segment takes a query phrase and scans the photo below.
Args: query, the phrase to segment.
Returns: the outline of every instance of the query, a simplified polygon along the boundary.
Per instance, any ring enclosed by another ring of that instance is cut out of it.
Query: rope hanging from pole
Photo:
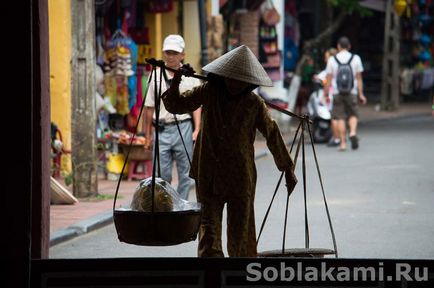
[[[155,135],[153,168],[152,177],[142,180],[138,188],[141,189],[142,182],[150,182],[151,204],[149,210],[142,211],[139,209],[128,209],[121,207],[116,210],[116,202],[123,173],[125,169],[131,149],[143,111],[145,105],[145,101],[143,101],[135,128],[127,151],[122,169],[117,183],[113,207],[113,217],[118,237],[121,242],[137,245],[146,246],[164,246],[175,245],[186,242],[193,241],[197,238],[200,223],[201,213],[200,204],[191,202],[191,206],[186,204],[180,210],[162,211],[156,205],[156,201],[157,192],[161,195],[157,187],[161,188],[161,169],[159,153],[159,132],[157,128]],[[155,103],[157,127],[160,113],[161,97],[161,86],[164,69],[160,69],[159,79],[161,84],[157,86],[157,73],[156,66],[153,65],[146,90],[145,94],[146,96],[153,76],[155,82],[154,97]],[[141,191],[136,189],[135,195]]]
[[[302,159],[303,190],[305,225],[305,247],[308,251],[310,244],[309,227],[307,205],[307,180],[306,176],[305,133],[309,134],[317,172],[319,177],[323,198],[325,205],[329,226],[331,232],[334,249],[331,254],[333,254],[338,257],[337,245],[326,198],[324,190],[322,178],[319,166],[311,130],[309,125],[313,123],[306,114],[301,116],[280,107],[268,101],[264,100],[265,104],[271,108],[287,115],[298,119],[299,123],[292,143],[290,149],[290,154],[291,154],[295,143],[298,142],[294,159],[294,168],[296,164],[301,147]],[[276,187],[262,223],[257,240],[257,245],[261,236],[273,202],[279,188],[285,172],[282,172],[277,183]],[[282,255],[286,254],[285,244],[287,221],[289,206],[289,194],[287,195],[284,222],[282,249]],[[147,58],[146,62],[152,65],[154,70],[156,66],[176,73],[177,70],[166,66],[164,61],[151,58]],[[185,76],[192,77],[205,81],[209,80],[206,76],[194,74]]]

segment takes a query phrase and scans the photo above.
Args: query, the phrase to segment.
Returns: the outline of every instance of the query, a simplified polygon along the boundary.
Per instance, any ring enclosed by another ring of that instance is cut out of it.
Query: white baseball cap
[[[179,35],[175,35],[171,34],[173,35],[168,35],[165,39],[163,43],[163,49],[161,50],[166,51],[170,50],[175,51],[181,53],[184,51],[185,45],[184,38]]]

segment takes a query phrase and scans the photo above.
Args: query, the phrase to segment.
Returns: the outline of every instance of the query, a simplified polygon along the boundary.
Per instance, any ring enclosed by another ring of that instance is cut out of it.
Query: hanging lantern
[[[401,17],[406,9],[407,7],[407,1],[405,0],[395,0],[394,3],[394,8],[397,14]]]

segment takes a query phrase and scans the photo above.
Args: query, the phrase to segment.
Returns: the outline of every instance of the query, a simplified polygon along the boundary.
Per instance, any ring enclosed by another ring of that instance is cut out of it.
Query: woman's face
[[[241,81],[233,79],[228,78],[224,78],[225,84],[228,91],[230,95],[236,95],[242,93],[245,89],[251,85],[251,84]]]
[[[182,61],[183,61],[185,53],[182,53],[170,50],[166,50],[168,51],[163,51],[163,56],[166,66],[170,67],[168,68],[178,69],[180,66]]]

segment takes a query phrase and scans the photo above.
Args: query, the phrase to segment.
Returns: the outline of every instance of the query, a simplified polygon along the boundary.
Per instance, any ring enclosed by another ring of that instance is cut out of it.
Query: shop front
[[[434,1],[412,1],[401,13],[401,31],[400,35],[401,39],[400,48],[400,90],[403,101],[423,101],[431,98],[434,92],[434,63],[433,59],[434,51]]]
[[[201,50],[198,1],[150,1],[112,0],[94,1],[94,17],[85,21],[93,25],[86,25],[85,29],[91,31],[94,26],[94,34],[85,36],[85,44],[95,43],[88,59],[94,61],[94,65],[86,64],[86,75],[96,77],[95,86],[80,94],[81,72],[77,71],[79,60],[74,59],[83,44],[74,45],[74,41],[80,37],[83,29],[75,29],[85,17],[80,11],[81,1],[71,0],[67,2],[49,1],[50,25],[51,90],[51,101],[52,121],[62,133],[64,150],[72,152],[61,156],[61,173],[55,174],[65,176],[72,173],[71,157],[77,149],[74,145],[77,131],[85,130],[89,133],[95,133],[99,171],[103,170],[108,177],[107,168],[114,169],[115,174],[120,172],[118,167],[123,158],[113,156],[121,153],[122,148],[117,147],[118,142],[127,142],[135,128],[139,118],[140,107],[144,100],[149,69],[146,64],[145,58],[162,59],[162,41],[168,34],[181,34],[186,42],[186,62],[191,64],[196,70],[200,72]],[[94,93],[95,113],[86,113],[83,117],[90,117],[89,121],[95,121],[95,128],[78,127],[80,122],[74,113],[84,97],[88,97],[93,88]],[[141,136],[145,124],[141,120],[136,131]],[[141,145],[144,138],[138,137],[135,144]],[[207,0],[206,12],[211,10],[211,3]],[[78,7],[75,13],[70,7]],[[107,164],[109,159],[117,160]]]

